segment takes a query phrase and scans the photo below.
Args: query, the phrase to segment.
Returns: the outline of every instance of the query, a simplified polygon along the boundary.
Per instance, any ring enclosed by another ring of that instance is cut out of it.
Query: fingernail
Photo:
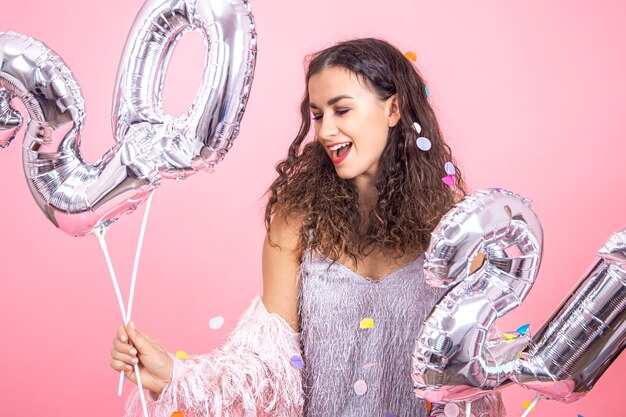
[[[135,326],[134,321],[130,321],[129,324],[129,328],[133,330],[135,330]]]
[[[126,342],[126,336],[121,336],[120,338],[122,342]]]
[[[134,363],[138,363],[138,358],[132,358],[132,362]]]
[[[137,350],[133,348],[133,349],[130,350],[130,352],[132,355],[136,355],[137,354]]]

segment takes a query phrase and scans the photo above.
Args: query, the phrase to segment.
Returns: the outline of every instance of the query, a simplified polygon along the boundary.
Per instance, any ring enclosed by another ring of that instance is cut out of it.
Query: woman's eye
[[[338,109],[334,112],[338,115],[341,116],[347,113],[350,109],[345,109],[341,108],[343,109]],[[314,121],[321,120],[323,116],[323,114],[316,115],[314,114],[313,113],[312,118]]]

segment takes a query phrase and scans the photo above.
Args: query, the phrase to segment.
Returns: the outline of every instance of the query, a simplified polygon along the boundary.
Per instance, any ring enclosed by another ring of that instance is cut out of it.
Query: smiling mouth
[[[331,160],[336,164],[344,160],[347,155],[352,147],[351,141],[346,143],[340,144],[333,146],[329,148],[331,152]]]

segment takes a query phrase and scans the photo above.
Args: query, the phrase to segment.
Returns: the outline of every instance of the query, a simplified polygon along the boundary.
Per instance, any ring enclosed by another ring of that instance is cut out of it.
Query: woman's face
[[[389,128],[396,125],[399,119],[396,94],[384,101],[380,100],[373,91],[352,72],[342,67],[327,67],[320,72],[310,77],[308,87],[310,105],[316,137],[323,146],[334,165],[338,176],[344,179],[375,179],[378,169],[378,162],[387,143]]]

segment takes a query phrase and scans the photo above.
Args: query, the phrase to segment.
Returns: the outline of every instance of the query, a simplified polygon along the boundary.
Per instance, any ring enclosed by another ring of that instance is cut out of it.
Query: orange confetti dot
[[[360,328],[363,329],[370,328],[374,328],[374,320],[371,318],[365,318],[361,320],[360,324]]]
[[[176,411],[171,414],[171,417],[184,417],[184,414],[182,412]]]
[[[430,412],[432,408],[432,404],[430,402],[426,401],[425,400],[425,405],[428,411]]]
[[[405,53],[404,56],[408,59],[415,62],[417,58],[417,57],[416,53],[412,51],[409,51]]]
[[[185,360],[189,358],[188,354],[184,351],[181,350],[177,351],[175,355],[177,359],[185,361],[183,360]]]

